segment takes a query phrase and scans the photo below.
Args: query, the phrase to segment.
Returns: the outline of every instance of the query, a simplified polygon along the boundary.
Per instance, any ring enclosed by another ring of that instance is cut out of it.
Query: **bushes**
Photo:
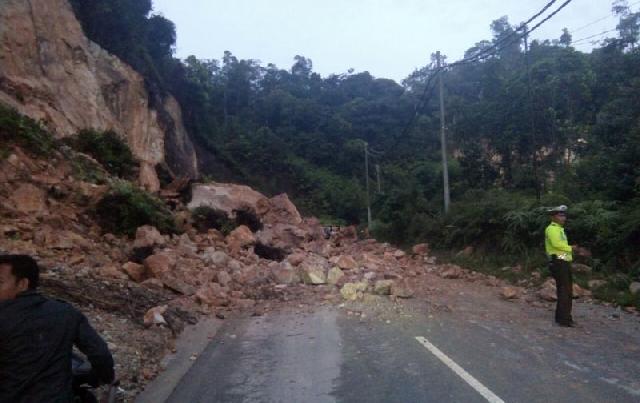
[[[87,129],[81,131],[75,136],[66,140],[73,148],[79,151],[90,155],[103,165],[106,170],[111,174],[123,178],[131,178],[134,174],[137,163],[127,144],[121,140],[115,132],[111,131],[102,132]]]
[[[237,227],[236,222],[228,217],[224,211],[217,210],[206,206],[201,206],[196,208],[192,212],[192,217],[195,227],[199,232],[203,233],[210,229],[217,229],[225,235],[228,235],[231,231]]]
[[[177,229],[171,213],[161,200],[125,181],[114,182],[112,189],[96,205],[93,212],[94,217],[104,231],[116,234],[125,234],[133,237],[137,228],[144,225],[154,225],[161,233],[176,233]]]
[[[25,150],[39,156],[46,156],[57,146],[57,142],[53,137],[39,122],[18,113],[16,110],[0,105],[0,157],[4,155],[5,159],[9,153],[6,144],[17,144]]]

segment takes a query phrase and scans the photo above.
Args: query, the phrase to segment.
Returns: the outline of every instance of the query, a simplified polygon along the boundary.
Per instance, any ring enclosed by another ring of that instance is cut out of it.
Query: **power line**
[[[612,30],[607,30],[597,34],[586,37],[573,41],[572,40],[572,45],[574,45],[584,41],[586,41],[593,38],[605,35],[605,34],[616,31],[616,29],[610,29]]]
[[[390,149],[395,148],[401,139],[409,132],[423,107],[427,104],[433,94],[435,88],[435,84],[432,86],[433,79],[440,73],[446,69],[451,68],[457,65],[468,64],[485,59],[490,56],[490,53],[494,54],[517,41],[519,41],[527,35],[534,31],[556,15],[569,4],[574,0],[567,0],[559,6],[559,7],[530,29],[527,29],[527,25],[546,12],[549,8],[555,4],[558,0],[551,0],[539,11],[522,24],[507,36],[500,39],[490,47],[481,50],[475,54],[450,64],[433,69],[427,80],[422,94],[414,108],[414,112],[406,125]],[[524,33],[518,34],[524,28]],[[501,47],[504,43],[505,47]]]
[[[597,19],[587,24],[570,31],[572,34],[580,31],[591,26],[592,26],[597,23],[615,17],[613,14],[611,14]],[[640,1],[636,1],[638,2],[633,3],[628,6],[629,8],[634,6],[640,4]]]

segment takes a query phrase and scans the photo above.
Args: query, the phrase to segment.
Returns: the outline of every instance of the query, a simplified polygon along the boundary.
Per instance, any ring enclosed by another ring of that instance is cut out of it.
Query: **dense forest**
[[[425,87],[437,71],[434,62],[410,74],[401,84],[363,72],[348,72],[322,77],[314,71],[312,61],[298,54],[287,70],[255,60],[240,60],[227,51],[220,60],[176,59],[173,52],[176,37],[174,23],[152,12],[152,0],[71,0],[86,35],[142,72],[152,93],[175,95],[183,108],[185,124],[196,141],[204,174],[213,180],[246,183],[268,194],[288,192],[303,211],[335,224],[367,223],[364,142],[368,143],[373,224],[371,229],[377,237],[402,245],[428,240],[436,248],[455,250],[471,245],[480,253],[512,261],[540,262],[543,231],[547,219],[543,207],[562,203],[570,206],[569,232],[571,240],[592,250],[594,270],[623,273],[629,279],[640,275],[640,48],[640,15],[620,0],[611,6],[618,19],[617,32],[588,54],[574,49],[569,31],[558,32],[558,39],[534,40],[526,48],[521,26],[512,25],[506,16],[488,23],[490,39],[480,40],[468,50],[469,63],[449,64],[443,73],[452,207],[449,213],[444,215],[437,92]]]

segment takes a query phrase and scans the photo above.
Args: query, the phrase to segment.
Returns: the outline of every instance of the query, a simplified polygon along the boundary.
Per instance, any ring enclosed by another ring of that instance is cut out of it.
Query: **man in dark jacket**
[[[37,292],[39,277],[38,265],[31,257],[24,255],[0,255],[0,403],[72,402],[72,383],[71,360],[73,344],[86,355],[101,383],[111,383],[114,378],[114,362],[106,344],[91,326],[84,315],[67,303],[45,298]]]

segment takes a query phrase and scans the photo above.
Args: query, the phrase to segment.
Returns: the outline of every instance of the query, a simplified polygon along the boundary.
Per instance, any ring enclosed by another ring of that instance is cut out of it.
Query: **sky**
[[[155,13],[163,15],[175,23],[177,33],[176,56],[183,59],[192,54],[201,59],[221,59],[226,49],[241,59],[257,59],[265,66],[270,62],[283,69],[288,69],[294,64],[294,55],[302,55],[313,60],[313,70],[323,76],[345,73],[352,68],[356,72],[369,71],[374,77],[394,79],[399,82],[413,71],[427,64],[431,53],[440,50],[450,62],[461,58],[466,50],[480,40],[491,39],[490,22],[506,15],[512,25],[523,22],[540,10],[550,0],[153,0]],[[532,34],[532,39],[558,39],[566,26],[573,35],[574,41],[615,28],[617,20],[611,13],[611,0],[573,0],[570,4]],[[587,40],[575,45],[578,50],[589,51],[593,45]],[[629,1],[634,11],[639,7],[640,2]]]

